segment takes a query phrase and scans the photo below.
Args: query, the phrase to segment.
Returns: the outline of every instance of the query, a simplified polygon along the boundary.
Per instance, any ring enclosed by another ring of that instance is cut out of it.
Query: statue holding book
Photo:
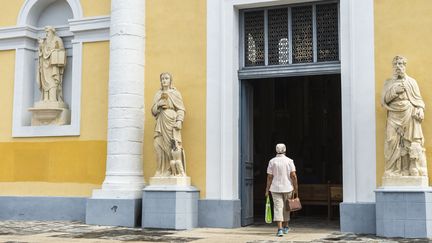
[[[46,38],[42,39],[39,39],[38,62],[39,67],[37,81],[39,89],[41,92],[41,101],[48,102],[63,102],[62,84],[64,71],[66,63],[66,53],[62,39],[57,35],[55,29],[50,26],[45,26]]]
[[[63,78],[67,60],[66,53],[62,39],[56,34],[56,29],[50,26],[46,26],[44,29],[46,33],[45,38],[38,40],[38,53],[37,76],[36,82],[40,92],[40,101],[35,102],[34,106],[28,110],[32,113],[32,119],[31,124],[35,126],[46,125],[62,125],[69,124],[70,117],[70,113],[63,99]]]

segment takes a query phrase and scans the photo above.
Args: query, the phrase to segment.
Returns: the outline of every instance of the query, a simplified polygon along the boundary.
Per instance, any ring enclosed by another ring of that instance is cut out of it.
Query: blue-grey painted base
[[[142,228],[149,228],[176,229],[176,230],[193,228],[198,227],[198,206],[199,192],[195,187],[187,186],[152,186],[144,187],[143,194],[142,221]]]
[[[1,211],[0,209],[0,220],[53,220],[76,221],[85,221],[85,210],[86,198],[68,197],[14,197],[4,196],[0,198]]]
[[[199,200],[198,209],[199,220],[198,218],[199,227],[209,227],[228,228],[232,228],[241,227],[241,204],[240,200]]]
[[[342,232],[349,232],[361,234],[376,234],[376,222],[375,207],[375,203],[348,203],[344,202],[340,204],[340,227]]]
[[[86,217],[86,224],[103,225],[118,226],[133,227],[140,226],[141,212],[141,199],[94,199],[90,198],[87,200]]]
[[[376,192],[376,215],[377,235],[387,237],[421,238],[432,238],[432,189],[416,189],[411,190],[401,189],[378,189]]]

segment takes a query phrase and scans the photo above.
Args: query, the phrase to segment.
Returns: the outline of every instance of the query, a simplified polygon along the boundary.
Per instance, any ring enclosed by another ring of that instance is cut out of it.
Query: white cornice
[[[69,26],[62,26],[56,27],[59,36],[64,37],[74,36],[73,42],[89,42],[109,40],[110,20],[110,16],[99,16],[97,17],[93,17],[69,20]],[[25,43],[29,43],[33,40],[35,40],[43,35],[43,27],[36,27],[29,25],[24,25],[22,26],[16,26],[0,28],[0,50],[14,49],[24,47],[29,48],[31,47]]]
[[[38,34],[38,29],[32,26],[14,26],[16,27],[12,27],[0,28],[0,44],[2,40],[16,38],[27,37],[36,39]]]
[[[89,42],[109,40],[110,22],[110,16],[100,16],[96,17],[90,17],[86,18],[69,20],[70,31],[74,34],[75,38],[74,42],[75,41],[85,42]]]
[[[110,16],[99,16],[97,17],[90,17],[79,19],[75,19],[69,20],[70,30],[70,31],[75,32],[86,31],[100,29],[109,29],[110,25]]]

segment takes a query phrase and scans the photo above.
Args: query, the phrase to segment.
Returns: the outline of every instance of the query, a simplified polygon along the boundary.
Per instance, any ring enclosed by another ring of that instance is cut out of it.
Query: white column
[[[239,199],[239,135],[239,82],[237,74],[238,66],[238,10],[234,10],[234,7],[230,1],[208,0],[207,5],[207,111],[207,122],[206,179],[206,199],[236,200]]]
[[[376,146],[375,113],[374,35],[373,0],[365,0],[361,1],[353,0],[340,1],[341,46],[342,109],[343,161],[343,192],[344,202],[352,203],[363,202],[375,202],[374,190],[376,187]]]
[[[109,84],[107,157],[106,176],[101,189],[93,191],[93,198],[109,198],[130,199],[141,198],[144,185],[142,162],[144,122],[144,75],[145,47],[145,0],[111,0],[110,48],[110,59]]]

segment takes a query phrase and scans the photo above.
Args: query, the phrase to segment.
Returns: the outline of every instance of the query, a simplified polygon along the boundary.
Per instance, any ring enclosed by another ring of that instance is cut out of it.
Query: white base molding
[[[164,185],[181,186],[190,186],[191,184],[191,182],[190,177],[177,177],[173,176],[167,177],[158,177],[154,176],[156,177],[151,177],[149,183],[151,185],[159,185],[166,186]]]
[[[429,185],[429,181],[428,177],[424,176],[395,176],[393,177],[383,177],[382,180],[382,187],[428,187]]]

